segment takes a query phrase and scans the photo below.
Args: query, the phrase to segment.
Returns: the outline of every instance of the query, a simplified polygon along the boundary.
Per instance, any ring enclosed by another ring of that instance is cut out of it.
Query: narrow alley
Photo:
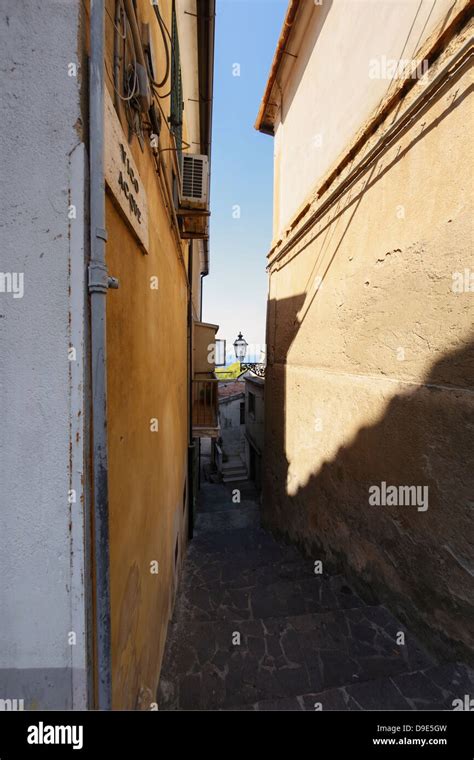
[[[315,575],[313,560],[302,557],[296,548],[276,542],[260,524],[260,513],[251,482],[228,484],[202,483],[195,538],[191,541],[181,577],[174,614],[170,624],[158,696],[159,710],[431,710],[452,709],[453,698],[471,690],[474,674],[464,665],[454,663],[439,665],[383,606],[366,604],[351,589],[342,576]],[[236,488],[243,496],[239,505],[232,502]],[[405,633],[403,645],[397,645],[401,633]]]
[[[0,760],[22,756],[25,744],[68,744],[94,756],[113,739],[132,758],[170,730],[175,745],[177,721],[199,721],[198,732],[180,731],[194,745],[207,712],[287,712],[324,712],[310,740],[346,758],[361,746],[363,759],[418,745],[421,758],[474,760],[468,713],[474,712],[474,234],[473,132],[474,0],[2,0],[0,11],[2,115],[0,210]],[[32,712],[28,722],[2,713]]]

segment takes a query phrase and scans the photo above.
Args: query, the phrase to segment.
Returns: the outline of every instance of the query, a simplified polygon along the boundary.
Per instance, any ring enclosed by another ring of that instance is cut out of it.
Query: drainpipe
[[[118,93],[119,91],[120,57],[119,47],[121,38],[120,32],[121,12],[122,7],[120,2],[116,0],[114,26],[114,68],[113,72],[114,90],[114,105],[118,111],[119,97]]]
[[[93,473],[92,478],[93,500],[93,523],[94,603],[95,629],[94,634],[96,673],[96,703],[99,710],[111,710],[111,640],[110,617],[109,559],[107,429],[106,373],[106,297],[108,286],[115,286],[112,277],[109,282],[105,260],[105,244],[107,236],[105,226],[104,141],[104,0],[91,0],[90,21],[89,141],[90,163],[90,233],[91,251],[89,269],[90,314],[91,324],[92,441]]]
[[[132,0],[124,0],[125,10],[130,26],[132,34],[135,54],[138,62],[143,68],[146,73],[147,70],[146,63],[143,51],[140,33],[134,7]]]
[[[202,307],[203,301],[203,279],[205,275],[201,272],[200,279],[200,321],[202,321],[203,309],[203,305]]]
[[[197,0],[197,25],[199,86],[200,99],[199,108],[200,130],[200,147],[201,153],[207,155],[209,160],[209,187],[210,189],[212,168],[211,153],[212,129],[214,66],[215,30],[216,0]],[[201,279],[209,274],[209,241],[204,239],[203,264],[201,271]]]
[[[194,468],[195,446],[193,435],[193,286],[193,267],[194,245],[192,240],[189,250],[188,267],[188,280],[189,284],[188,293],[188,369],[189,386],[188,390],[189,394],[188,399],[189,411],[188,434],[188,540],[193,539],[194,529]]]
[[[201,488],[201,437],[198,440],[198,454],[197,461],[198,477],[198,481],[197,486],[199,491]],[[201,271],[200,276],[200,311],[199,318],[202,323],[203,316],[203,279],[206,274]]]

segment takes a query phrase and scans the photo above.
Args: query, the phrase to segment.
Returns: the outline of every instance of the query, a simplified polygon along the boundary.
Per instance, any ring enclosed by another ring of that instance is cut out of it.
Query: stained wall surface
[[[472,491],[473,339],[472,179],[473,143],[466,125],[472,122],[472,75],[464,64],[436,95],[428,95],[427,82],[417,84],[368,140],[319,200],[311,200],[308,213],[271,253],[267,332],[266,411],[264,513],[267,524],[302,545],[310,555],[342,570],[368,594],[390,605],[436,649],[469,657],[473,641]],[[384,483],[398,487],[416,486],[428,489],[427,506],[369,504],[370,487]],[[350,184],[348,174],[379,141],[384,130],[403,115],[418,95],[425,106]],[[465,45],[471,30],[467,28],[454,37],[429,73],[431,82]],[[334,47],[353,39],[353,28],[342,23]],[[276,147],[288,158],[294,143],[288,136]],[[337,103],[327,102],[321,115],[337,118]],[[303,224],[314,211],[314,221],[300,234]],[[309,114],[305,129],[318,128]],[[304,167],[296,158],[292,168],[295,174]],[[340,194],[321,206],[338,186]],[[320,94],[315,80],[314,99]]]
[[[85,584],[87,577],[87,484],[85,418],[86,333],[85,328],[85,276],[87,240],[85,213],[85,176],[87,160],[83,135],[83,89],[86,62],[81,53],[84,24],[81,3],[60,3],[47,0],[43,3],[2,3],[0,18],[0,51],[2,118],[1,161],[0,364],[0,616],[0,700],[23,700],[24,709],[84,709],[87,705],[87,654]]]
[[[172,190],[172,173],[177,174],[175,143],[163,115],[160,138],[161,160],[159,177],[147,134],[143,150],[135,136],[130,143],[124,127],[124,142],[136,165],[140,182],[139,201],[148,205],[149,245],[144,251],[111,192],[107,194],[106,219],[108,238],[106,250],[108,272],[119,280],[119,288],[107,294],[107,318],[109,489],[112,617],[113,705],[115,709],[149,709],[153,707],[168,623],[172,610],[179,570],[187,538],[188,352],[188,241],[180,240],[173,214],[173,204],[166,190],[166,180]],[[144,1],[137,3],[139,22],[148,22],[153,37],[158,77],[163,73],[163,44],[152,5]],[[183,61],[183,101],[192,96],[188,87],[197,80],[197,69]],[[194,114],[190,117],[185,108],[183,139],[189,143],[197,139]],[[194,44],[195,25],[186,23],[180,30],[180,49]],[[171,30],[171,1],[159,4],[167,27]],[[108,68],[111,72],[113,28],[108,17]],[[164,112],[169,115],[169,98],[162,101]],[[188,21],[179,7],[178,22]],[[109,77],[106,84],[113,98],[113,88]],[[197,246],[194,262],[199,267]]]
[[[274,235],[275,242],[306,200],[316,180],[328,172],[352,138],[395,85],[399,63],[401,71],[404,62],[420,62],[422,72],[423,46],[428,38],[444,28],[455,15],[464,0],[439,0],[435,3],[428,0],[325,0],[321,3],[302,2],[301,19],[292,33],[287,50],[297,57],[286,56],[285,67],[279,79],[282,90],[271,97],[281,105],[275,131]]]

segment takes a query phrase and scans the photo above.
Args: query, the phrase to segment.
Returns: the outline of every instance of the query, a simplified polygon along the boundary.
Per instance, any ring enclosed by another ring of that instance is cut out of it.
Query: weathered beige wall
[[[316,178],[323,176],[337,159],[351,138],[395,84],[390,78],[368,78],[376,72],[370,61],[380,61],[380,74],[388,73],[388,67],[382,64],[394,60],[416,58],[429,36],[452,19],[464,0],[376,0],[326,0],[320,5],[304,1],[287,49],[298,57],[285,56],[283,72],[278,76],[283,94],[274,93],[274,98],[282,105],[275,131],[275,173],[279,180],[275,184],[274,240],[278,239],[312,189]]]
[[[214,372],[215,368],[215,336],[219,326],[201,322],[194,323],[193,350],[193,370],[195,375],[207,375]]]
[[[468,653],[473,641],[472,431],[474,409],[472,320],[474,292],[453,293],[453,272],[473,271],[472,208],[473,140],[465,125],[472,123],[472,75],[464,67],[352,187],[346,191],[294,247],[278,259],[282,245],[272,253],[267,327],[266,426],[264,517],[266,523],[300,543],[314,557],[339,568],[417,627],[426,640],[443,651]],[[369,486],[382,483],[429,486],[429,508],[423,512],[412,506],[369,506]],[[467,30],[450,44],[449,55],[461,48],[470,35]],[[396,110],[399,116],[419,91],[415,90]],[[381,129],[363,149],[365,154],[379,138]]]
[[[160,256],[158,245],[152,246],[149,256],[143,256],[112,205],[107,203],[107,263],[109,271],[120,280],[120,289],[109,293],[107,319],[109,442],[109,494],[112,612],[113,690],[114,708],[147,708],[154,698],[160,663],[186,529],[183,496],[187,470],[186,289],[175,258]],[[149,288],[149,277],[159,273],[161,287],[158,293]],[[159,564],[159,574],[150,573],[150,564],[155,559]],[[158,432],[152,432],[149,421],[158,420]],[[164,239],[168,253],[172,252],[171,241]],[[154,231],[158,241],[158,225]]]
[[[154,701],[168,623],[172,608],[178,573],[187,536],[187,505],[183,500],[187,471],[188,411],[187,283],[186,273],[188,242],[178,243],[167,199],[159,183],[151,151],[147,143],[142,151],[135,137],[128,147],[137,165],[147,198],[149,213],[149,255],[143,253],[109,193],[107,197],[106,220],[108,239],[106,250],[108,272],[120,281],[119,290],[109,290],[107,298],[107,318],[109,486],[113,684],[113,708],[118,709],[149,709]],[[157,59],[162,60],[162,42],[151,4],[142,0],[137,4],[140,20],[149,20],[154,36]],[[174,156],[173,151],[164,151],[162,171],[170,178]],[[108,71],[112,72],[111,59],[112,22],[107,15]],[[166,125],[163,121],[160,143],[164,149],[173,146]],[[161,2],[160,6],[170,29],[170,2]],[[158,574],[150,572],[153,560],[159,563]],[[151,278],[158,277],[158,289],[150,287]],[[184,32],[179,44],[184,48],[188,42]],[[185,141],[189,132],[187,120],[183,131]],[[157,420],[158,430],[152,431],[151,420]],[[169,98],[161,103],[167,113]],[[108,2],[108,8],[113,17],[113,3]],[[191,25],[184,26],[191,33]]]
[[[201,313],[201,261],[203,245],[203,240],[194,240],[193,243],[194,256],[193,261],[192,284],[192,295],[193,319],[199,321]]]

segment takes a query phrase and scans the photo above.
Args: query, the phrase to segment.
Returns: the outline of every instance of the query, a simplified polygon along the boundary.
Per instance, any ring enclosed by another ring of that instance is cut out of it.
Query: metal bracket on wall
[[[262,363],[241,363],[241,370],[246,371],[250,371],[254,373],[258,377],[264,378],[265,376],[266,365]]]
[[[105,264],[101,260],[92,258],[88,268],[88,287],[89,293],[98,292],[106,293],[108,289],[119,289],[119,280],[108,275],[107,268]],[[96,228],[96,238],[106,243],[108,237],[106,229],[100,228]]]
[[[88,270],[88,287],[89,293],[99,292],[106,293],[108,289],[108,276],[107,269],[105,265],[96,261],[91,261]]]

